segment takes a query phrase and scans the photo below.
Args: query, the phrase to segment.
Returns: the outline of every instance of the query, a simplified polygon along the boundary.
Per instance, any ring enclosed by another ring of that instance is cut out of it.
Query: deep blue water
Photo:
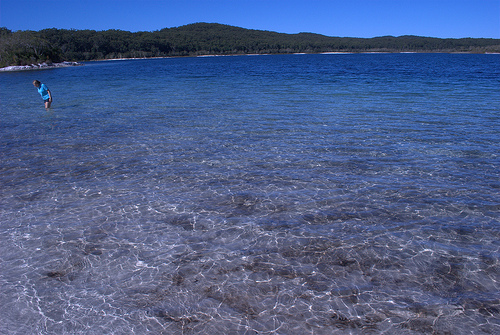
[[[0,334],[491,334],[500,333],[500,84],[500,55],[402,54],[310,55],[213,57],[93,62],[83,66],[31,72],[0,73],[1,103],[0,136]],[[40,79],[54,94],[52,110],[46,111],[31,81]]]

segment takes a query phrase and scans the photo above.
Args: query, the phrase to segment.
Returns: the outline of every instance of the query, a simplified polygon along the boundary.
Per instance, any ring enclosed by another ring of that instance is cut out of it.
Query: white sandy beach
[[[35,70],[39,70],[56,68],[74,66],[78,66],[83,65],[82,63],[74,62],[63,62],[61,63],[51,63],[49,64],[45,63],[35,64],[20,66],[10,66],[2,68],[0,68],[0,71],[6,72],[7,71],[18,71]]]

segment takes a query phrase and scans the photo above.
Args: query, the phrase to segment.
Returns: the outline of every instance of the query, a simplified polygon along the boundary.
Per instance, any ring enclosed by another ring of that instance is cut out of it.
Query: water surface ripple
[[[399,54],[212,57],[98,62],[75,68],[0,74],[2,94],[0,132],[0,283],[1,287],[0,334],[500,334],[499,130],[500,126],[500,55]],[[47,84],[54,96],[53,109],[47,113],[31,81],[35,78]]]

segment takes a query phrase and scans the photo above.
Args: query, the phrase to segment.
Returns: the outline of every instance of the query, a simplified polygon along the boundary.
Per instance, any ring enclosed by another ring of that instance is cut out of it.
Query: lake
[[[0,144],[0,282],[1,288],[0,333],[5,334],[434,334],[500,334],[500,55],[444,54],[321,54],[206,57],[90,62],[83,66],[40,71],[0,73],[1,101]],[[35,78],[46,84],[53,94],[52,110],[46,111],[32,82]]]

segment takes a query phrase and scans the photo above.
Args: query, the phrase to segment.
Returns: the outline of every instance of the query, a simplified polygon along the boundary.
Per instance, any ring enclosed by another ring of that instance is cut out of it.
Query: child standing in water
[[[52,102],[52,96],[50,91],[46,85],[37,80],[33,80],[33,84],[38,90],[41,96],[44,101],[44,104],[47,111],[50,107]]]

